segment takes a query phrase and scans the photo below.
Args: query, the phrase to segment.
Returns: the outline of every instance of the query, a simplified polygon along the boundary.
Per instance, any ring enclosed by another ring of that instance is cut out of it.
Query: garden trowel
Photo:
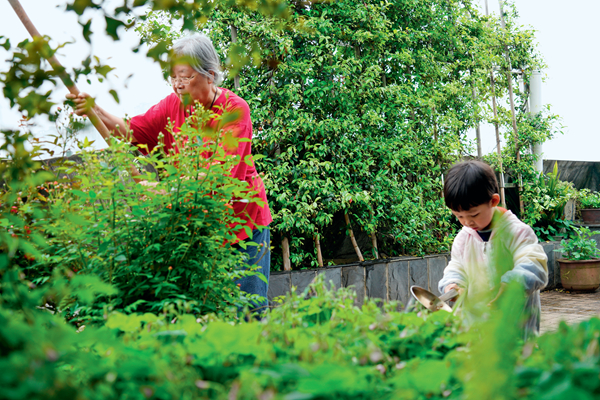
[[[410,290],[414,298],[425,307],[429,310],[433,312],[438,311],[442,309],[448,312],[452,312],[452,308],[446,303],[446,301],[455,297],[459,294],[456,289],[452,289],[446,293],[439,297],[438,297],[431,292],[427,290],[417,286],[411,286]]]

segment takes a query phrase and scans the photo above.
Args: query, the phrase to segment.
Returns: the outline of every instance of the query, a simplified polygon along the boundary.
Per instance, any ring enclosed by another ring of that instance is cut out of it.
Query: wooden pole
[[[319,238],[318,233],[314,235],[314,239],[317,252],[317,258],[319,268],[324,266],[323,259],[320,242]]]
[[[231,25],[230,27],[230,31],[232,42],[233,44],[237,43],[237,29],[235,26]],[[236,90],[239,90],[240,88],[239,74],[234,77],[234,86]]]
[[[495,82],[494,73],[492,67],[490,74],[491,93],[493,110],[496,141],[496,146],[498,157],[500,176],[499,188],[502,207],[506,209],[505,186],[505,182],[503,168],[501,145],[496,101],[495,92]],[[485,8],[486,16],[489,16],[488,2],[489,1],[485,0]]]
[[[283,263],[284,270],[287,271],[291,271],[290,250],[289,244],[289,240],[288,238],[284,236],[282,240]]]
[[[516,160],[517,164],[520,160],[520,142],[518,136],[518,129],[516,123],[516,115],[514,103],[514,97],[512,79],[512,66],[509,52],[508,45],[504,44],[504,49],[505,59],[508,65],[506,72],[507,81],[509,93],[509,98],[511,109],[512,125],[514,137]],[[522,198],[522,176],[519,172],[517,187],[518,187],[519,195],[520,212],[522,216],[524,212],[524,206]],[[499,0],[500,12],[500,18],[502,29],[506,32],[506,27],[503,8],[503,1]]]
[[[371,234],[371,238],[375,259],[379,259],[378,244],[377,245],[376,227]],[[369,206],[369,212],[374,224],[375,224],[375,221],[373,209]]]
[[[479,119],[477,116],[476,123],[476,132],[477,152],[477,156],[480,161],[482,158],[482,153],[481,136]],[[477,94],[475,86],[473,86],[472,94],[474,103],[476,103],[477,99]]]
[[[500,179],[499,186],[501,202],[503,208],[506,208],[505,187],[502,158],[501,145],[498,120],[496,100],[495,93],[495,82],[493,70],[492,69],[490,76],[491,87],[492,97],[492,102],[494,118],[494,123],[496,139],[496,147],[498,156],[498,160],[500,172]]]
[[[345,220],[347,225],[352,244],[358,257],[360,262],[364,261],[364,259],[360,250],[358,246],[351,227],[349,217],[347,213],[344,213]]]

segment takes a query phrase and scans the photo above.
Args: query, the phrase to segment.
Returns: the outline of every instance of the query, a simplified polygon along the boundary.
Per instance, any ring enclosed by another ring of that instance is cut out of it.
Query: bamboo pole
[[[284,270],[287,271],[291,271],[290,251],[289,240],[288,238],[284,236],[282,240],[283,263]]]
[[[318,233],[314,235],[315,246],[317,251],[317,258],[319,268],[324,266],[322,252],[319,238]]]
[[[349,217],[347,213],[345,211],[344,215],[347,226],[352,244],[356,253],[358,257],[360,262],[364,261],[364,259],[360,250],[358,246],[351,227]]]
[[[481,134],[480,127],[479,118],[477,118],[476,123],[476,132],[477,152],[477,156],[480,161],[482,158]],[[472,94],[474,102],[474,104],[477,100],[477,94],[475,86],[473,86]]]
[[[505,182],[504,177],[502,157],[500,136],[499,129],[495,91],[495,82],[493,69],[490,74],[490,78],[492,97],[492,102],[494,118],[494,123],[496,139],[496,146],[498,157],[499,166],[500,172],[500,181],[499,185],[501,202],[503,208],[506,208],[505,187]]]
[[[504,49],[505,59],[508,65],[506,72],[508,88],[509,90],[509,98],[511,109],[512,125],[514,137],[516,157],[516,162],[520,162],[520,143],[518,137],[518,129],[516,123],[516,115],[514,103],[514,96],[512,80],[512,66],[508,46],[504,43]],[[521,216],[524,212],[524,206],[522,198],[522,192],[523,188],[522,181],[522,175],[519,171],[517,185],[519,193],[519,203]],[[501,28],[505,31],[506,29],[503,7],[503,1],[499,0]]]
[[[491,93],[493,110],[496,141],[496,146],[498,157],[499,166],[500,174],[500,181],[499,186],[501,203],[503,208],[506,208],[505,187],[505,182],[503,168],[501,145],[500,134],[499,129],[497,107],[496,103],[495,88],[495,81],[493,67],[490,72],[490,77]],[[486,16],[489,16],[488,2],[489,1],[485,0],[485,8]]]
[[[376,259],[379,259],[379,255],[378,248],[376,232],[376,228],[371,232],[371,236],[372,246],[374,251],[374,255]],[[375,222],[374,213],[371,207],[369,207],[369,212],[372,220]]]
[[[237,43],[237,28],[231,24],[230,29],[231,39],[233,44]],[[239,74],[234,77],[234,86],[236,90],[240,90],[240,85]]]

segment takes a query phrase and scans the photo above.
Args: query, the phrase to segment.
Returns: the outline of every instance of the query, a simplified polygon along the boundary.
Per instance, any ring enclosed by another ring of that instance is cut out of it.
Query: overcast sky
[[[596,19],[600,12],[600,0],[575,0],[567,4],[562,0],[516,0],[521,24],[535,29],[539,48],[549,67],[543,71],[545,81],[542,86],[542,102],[552,106],[552,111],[562,117],[564,135],[560,135],[545,144],[543,150],[545,159],[600,161],[600,129],[596,121],[596,95],[600,88],[600,81],[586,77],[586,70],[598,64],[598,52],[590,46],[590,39],[596,36]],[[136,115],[145,111],[151,106],[170,93],[170,86],[164,83],[159,67],[144,56],[142,52],[135,54],[131,50],[138,41],[137,33],[121,31],[123,40],[116,43],[101,33],[104,29],[104,21],[97,17],[91,27],[96,33],[91,47],[81,38],[81,28],[74,13],[63,11],[66,0],[20,0],[39,32],[49,35],[59,42],[76,41],[59,52],[58,59],[68,69],[80,62],[91,53],[116,68],[109,80],[102,83],[93,80],[91,85],[86,82],[77,82],[79,89],[98,97],[98,101],[107,111],[120,115]],[[9,37],[13,45],[30,37],[7,1],[0,0],[0,36]],[[0,129],[15,129],[20,118],[18,113],[10,108],[7,100],[0,96]],[[494,129],[485,125],[482,129],[482,145],[484,153],[493,152],[495,147]],[[33,131],[37,136],[52,129],[48,122],[38,121]],[[7,70],[6,53],[0,48],[0,71]],[[54,101],[60,101],[68,91],[61,86],[53,95]],[[116,88],[122,102],[118,105],[107,92]],[[488,0],[491,12],[498,13],[498,0]],[[100,148],[106,145],[96,133],[93,138]],[[483,9],[483,0],[477,0]]]

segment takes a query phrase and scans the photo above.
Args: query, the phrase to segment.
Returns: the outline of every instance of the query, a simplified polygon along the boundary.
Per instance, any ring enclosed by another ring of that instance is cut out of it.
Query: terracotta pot
[[[593,291],[600,287],[600,259],[582,260],[569,260],[560,258],[558,260],[560,268],[560,275],[563,288],[572,290],[583,291]]]
[[[596,208],[591,208],[593,209],[581,209],[581,216],[584,224],[600,224],[600,209]]]

